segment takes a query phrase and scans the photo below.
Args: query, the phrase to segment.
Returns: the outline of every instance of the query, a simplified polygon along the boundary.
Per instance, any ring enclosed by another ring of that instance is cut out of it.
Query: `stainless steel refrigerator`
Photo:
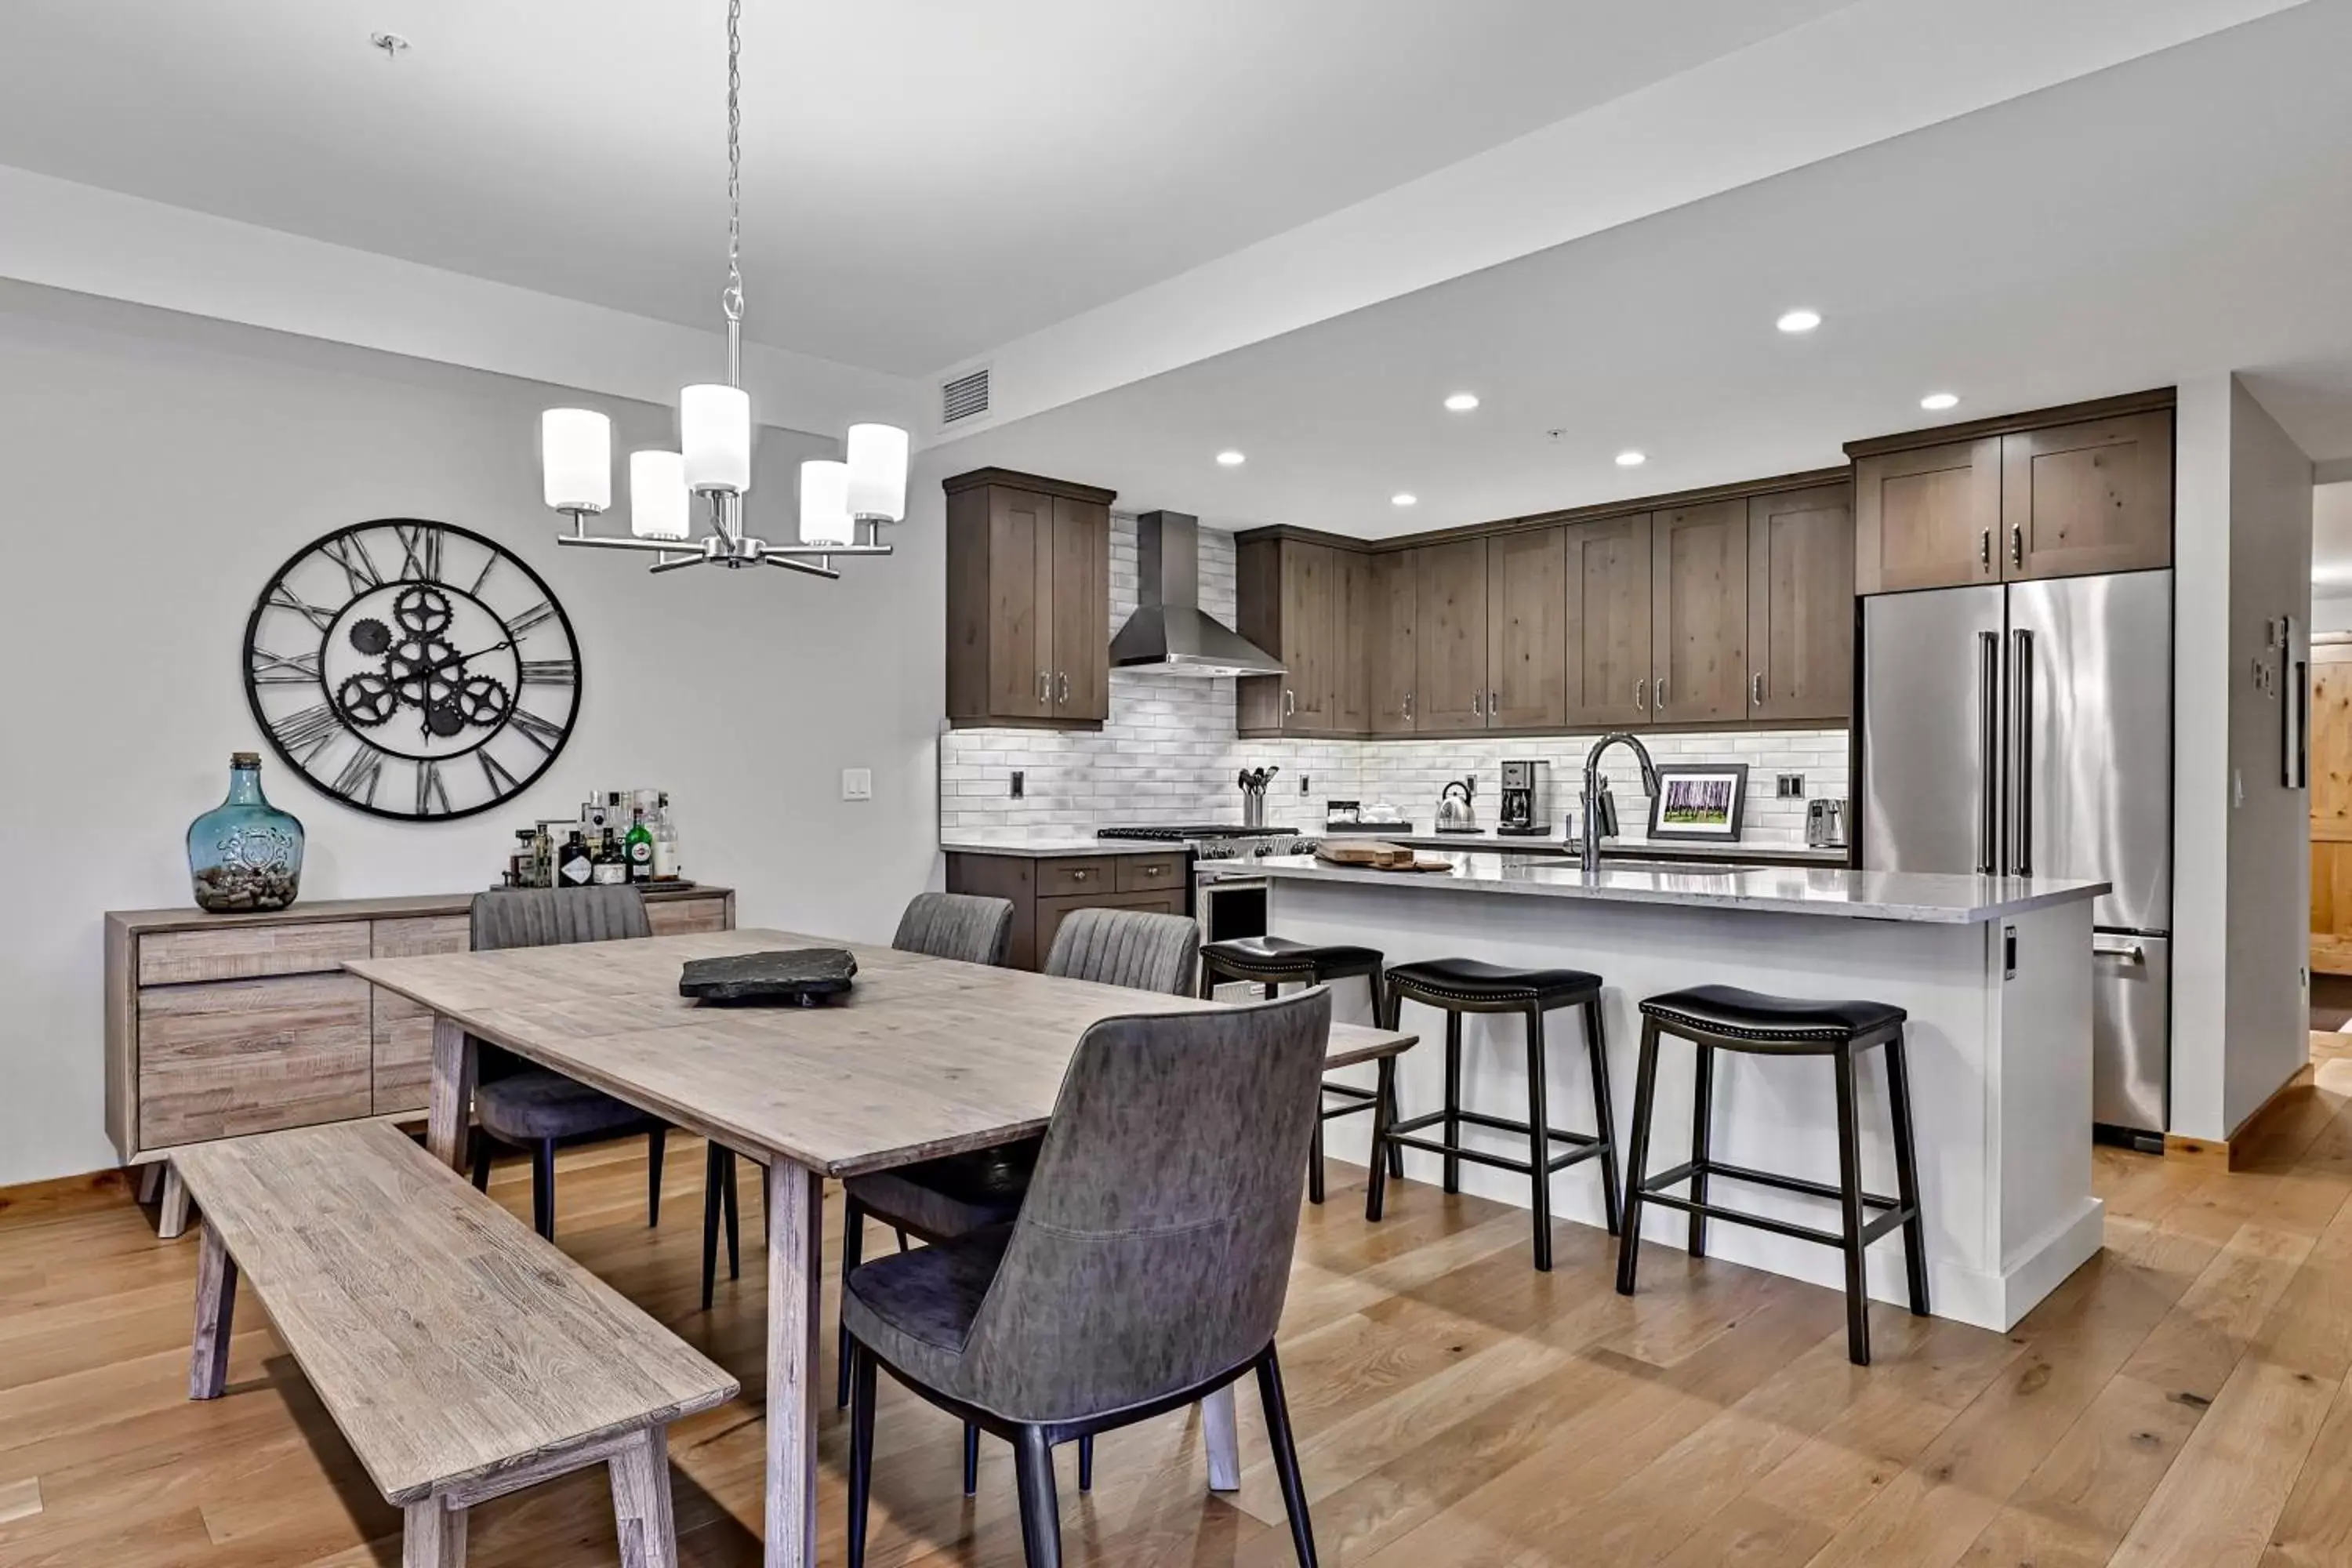
[[[2151,571],[1873,596],[1864,602],[1861,864],[1868,869],[1970,872],[2111,880],[2115,888],[2095,904],[2095,1123],[2128,1134],[2160,1138],[2168,1114],[2171,886],[2171,571]]]

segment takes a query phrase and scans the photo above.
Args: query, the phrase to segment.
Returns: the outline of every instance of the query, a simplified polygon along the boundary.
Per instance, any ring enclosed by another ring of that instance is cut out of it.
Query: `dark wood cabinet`
[[[1413,552],[1416,581],[1415,697],[1417,732],[1458,731],[1485,728],[1488,682],[1488,540],[1480,537],[1421,547]]]
[[[1318,735],[1364,732],[1366,689],[1361,651],[1366,638],[1360,612],[1366,595],[1363,560],[1360,553],[1292,538],[1244,541],[1236,551],[1239,588],[1237,628],[1243,636],[1280,658],[1286,672],[1281,677],[1246,677],[1237,683],[1238,731],[1246,736]]]
[[[2173,416],[2160,410],[2007,435],[2001,438],[2000,508],[2004,536],[2003,577],[2019,580],[2162,567],[2171,561],[2173,503]]]
[[[1005,470],[982,469],[945,480],[947,498],[947,715],[954,723],[1059,728],[1097,727],[1108,715],[1108,505],[1115,492]]]
[[[1333,551],[1331,653],[1333,688],[1330,712],[1330,732],[1342,735],[1361,735],[1370,731],[1370,647],[1374,612],[1371,558],[1357,551]]]
[[[948,891],[1005,899],[1013,905],[1014,912],[1006,962],[1010,967],[1034,972],[1042,967],[1063,920],[1079,909],[1126,909],[1181,915],[1188,912],[1187,853],[1054,857],[957,852],[947,855],[946,879]]]
[[[1562,529],[1543,528],[1497,535],[1487,542],[1487,695],[1486,721],[1488,728],[1558,728],[1565,720],[1566,595]]]
[[[1759,721],[1841,721],[1851,717],[1853,681],[1853,635],[1854,620],[1853,491],[1850,486],[1837,485],[1751,498],[1748,504],[1748,647],[1749,668],[1748,717]]]
[[[1995,537],[2000,526],[2000,440],[1990,437],[1860,458],[1855,463],[1856,585],[1863,594],[1956,586],[2000,580],[2000,572]]]
[[[1744,720],[1748,706],[1747,647],[1748,584],[1747,502],[1732,500],[1658,511],[1652,521],[1652,718],[1661,724]]]
[[[1563,568],[1566,638],[1564,723],[1579,729],[1626,729],[1648,723],[1652,635],[1652,517],[1644,513],[1571,525],[1563,531]]]
[[[1370,603],[1367,677],[1370,698],[1370,731],[1376,735],[1411,734],[1415,731],[1415,682],[1417,679],[1417,577],[1413,551],[1402,550],[1370,556],[1368,564]]]

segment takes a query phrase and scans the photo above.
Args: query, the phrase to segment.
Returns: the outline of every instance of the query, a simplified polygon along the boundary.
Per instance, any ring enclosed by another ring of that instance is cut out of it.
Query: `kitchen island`
[[[1717,983],[1792,996],[1879,999],[1908,1010],[1908,1061],[1935,1314],[2005,1331],[2100,1247],[2102,1204],[2091,1194],[2092,905],[2104,882],[1785,868],[1581,868],[1552,858],[1471,853],[1448,857],[1446,872],[1391,873],[1287,857],[1202,872],[1267,879],[1269,931],[1299,941],[1374,946],[1392,963],[1456,955],[1521,966],[1570,966],[1601,973],[1618,1138],[1630,1142],[1642,997],[1685,986]],[[1838,1175],[1831,1065],[1828,1061],[1722,1054],[1716,1059],[1713,1158],[1828,1183]],[[1520,1018],[1474,1016],[1465,1020],[1464,1105],[1501,1115],[1525,1115]],[[1710,1254],[1837,1289],[1843,1264],[1835,1250],[1733,1224],[1709,1226]],[[1649,1164],[1653,1174],[1682,1162],[1689,1148],[1693,1047],[1664,1040]],[[1553,1125],[1589,1131],[1591,1084],[1575,1012],[1550,1015],[1548,1058]],[[1895,1190],[1883,1064],[1872,1059],[1862,1073],[1863,1170],[1869,1191]],[[1401,1058],[1398,1082],[1407,1117],[1442,1103],[1443,1052],[1424,1047]],[[1829,1224],[1816,1201],[1723,1182],[1716,1201],[1806,1223]],[[1601,1225],[1598,1169],[1586,1164],[1555,1177],[1555,1215]],[[1878,1300],[1906,1302],[1901,1244],[1891,1237],[1870,1249],[1868,1290]],[[1465,1165],[1465,1189],[1524,1206],[1529,1201],[1525,1177]],[[1331,1152],[1361,1162],[1370,1152],[1364,1118],[1329,1124]],[[1680,1248],[1687,1217],[1654,1205],[1644,1217],[1644,1239]],[[1408,1150],[1407,1177],[1436,1184],[1438,1157]],[[1340,1017],[1367,1017],[1362,988],[1336,986]],[[1433,1200],[1429,1192],[1391,1188],[1391,1215]],[[1407,1009],[1403,1026],[1431,1037],[1434,1026]],[[1658,1270],[1644,1289],[1674,1289],[1672,1270]]]

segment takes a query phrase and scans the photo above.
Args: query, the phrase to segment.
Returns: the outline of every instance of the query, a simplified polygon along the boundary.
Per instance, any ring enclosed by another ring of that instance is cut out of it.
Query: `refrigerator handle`
[[[2000,803],[1999,770],[2000,754],[1999,671],[2000,664],[1999,632],[1979,632],[1979,759],[1980,763],[1977,871],[1987,876],[2000,872]]]
[[[2010,814],[2011,833],[2010,873],[2020,877],[2032,876],[2034,702],[2033,632],[2021,628],[2012,631],[2011,730],[2012,796]]]

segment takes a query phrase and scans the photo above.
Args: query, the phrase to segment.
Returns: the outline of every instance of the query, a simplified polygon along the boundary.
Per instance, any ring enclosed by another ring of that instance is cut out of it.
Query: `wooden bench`
[[[670,1568],[676,1562],[667,1449],[667,1424],[734,1397],[738,1382],[386,1124],[353,1123],[275,1132],[178,1151],[173,1157],[204,1218],[189,1394],[209,1400],[224,1391],[237,1277],[253,1286],[278,1332],[386,1500],[404,1510],[404,1568],[462,1568],[470,1506],[599,1462],[608,1464],[623,1561],[632,1568]]]

